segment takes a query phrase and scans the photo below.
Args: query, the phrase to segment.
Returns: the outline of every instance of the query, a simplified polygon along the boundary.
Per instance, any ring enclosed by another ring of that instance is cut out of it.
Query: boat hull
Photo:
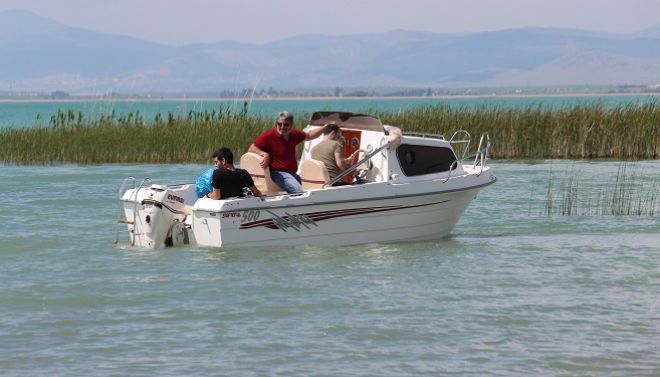
[[[227,246],[231,245],[254,246],[281,246],[307,244],[318,245],[346,245],[377,242],[424,240],[440,238],[449,234],[478,190],[470,190],[448,194],[431,195],[403,204],[394,199],[336,205],[327,205],[306,209],[265,209],[257,220],[241,223],[242,214],[233,219],[229,217],[211,222],[205,217],[196,217],[193,222],[192,231],[197,244],[205,246]]]
[[[189,244],[211,247],[242,246],[289,246],[306,244],[333,246],[383,242],[421,241],[442,238],[450,233],[467,207],[482,188],[495,182],[496,178],[487,169],[481,174],[468,174],[453,177],[449,180],[441,179],[420,182],[396,183],[375,183],[311,190],[299,195],[282,195],[265,198],[237,198],[226,200],[196,199],[192,184],[173,187],[155,186],[126,192],[122,199],[126,219],[135,219],[129,227],[131,243],[135,246],[150,249]]]
[[[371,200],[363,198],[352,200],[319,202],[309,197],[300,199],[299,205],[284,204],[280,207],[267,202],[260,206],[258,198],[243,200],[244,206],[235,210],[216,212],[204,210],[204,202],[194,208],[189,231],[191,241],[199,245],[215,247],[228,246],[288,246],[305,244],[318,245],[346,245],[381,242],[417,241],[442,238],[450,233],[471,201],[475,198],[482,185],[466,189],[413,195],[395,195]],[[389,190],[396,190],[395,186],[390,186]],[[347,191],[344,196],[351,196]]]

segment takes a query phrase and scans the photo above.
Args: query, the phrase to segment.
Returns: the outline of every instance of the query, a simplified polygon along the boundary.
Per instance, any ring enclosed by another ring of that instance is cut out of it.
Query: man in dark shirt
[[[262,157],[260,164],[262,168],[269,167],[272,180],[288,193],[298,193],[302,192],[301,178],[296,174],[297,169],[296,148],[297,144],[306,140],[314,139],[320,135],[323,129],[321,127],[305,132],[293,128],[293,115],[286,111],[282,111],[278,116],[275,127],[264,132],[259,136],[255,140],[249,148],[249,152],[255,153]]]
[[[256,188],[250,174],[245,170],[235,168],[233,164],[233,153],[227,148],[223,147],[214,152],[213,158],[215,165],[219,167],[213,173],[212,184],[213,190],[206,197],[217,200],[232,197],[244,197],[244,188],[248,188],[254,196],[262,196],[261,192]]]

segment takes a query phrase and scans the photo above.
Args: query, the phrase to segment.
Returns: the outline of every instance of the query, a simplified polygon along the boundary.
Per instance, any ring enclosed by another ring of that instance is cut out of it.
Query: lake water
[[[552,96],[510,97],[494,96],[490,97],[408,98],[372,98],[286,99],[258,100],[249,102],[249,114],[271,117],[283,110],[288,110],[299,116],[308,115],[315,111],[334,110],[371,113],[378,112],[394,112],[426,105],[444,104],[455,107],[477,108],[482,106],[489,107],[525,108],[539,105],[556,108],[570,106],[577,103],[586,104],[598,103],[607,106],[647,103],[658,100],[658,95],[639,96],[623,95],[621,96]],[[117,101],[26,102],[0,102],[0,128],[45,126],[49,124],[50,118],[60,110],[66,111],[70,109],[89,118],[97,118],[102,114],[108,115],[114,110],[116,115],[140,112],[146,121],[154,120],[155,115],[171,113],[177,116],[186,116],[189,111],[215,110],[228,108],[237,112],[242,109],[244,100],[221,101],[207,100],[167,101],[139,101],[123,100]]]
[[[0,375],[135,376],[217,375],[222,376],[346,376],[531,375],[660,376],[660,224],[657,216],[544,216],[549,182],[565,173],[580,176],[580,190],[611,188],[622,164],[615,162],[533,162],[494,162],[498,183],[484,189],[467,210],[450,237],[435,242],[374,244],[345,247],[225,248],[178,247],[148,253],[114,246],[118,188],[124,176],[151,177],[160,183],[191,182],[206,166],[198,165],[125,165],[24,167],[0,166],[2,194],[0,213]],[[657,189],[659,161],[626,164],[651,190]]]

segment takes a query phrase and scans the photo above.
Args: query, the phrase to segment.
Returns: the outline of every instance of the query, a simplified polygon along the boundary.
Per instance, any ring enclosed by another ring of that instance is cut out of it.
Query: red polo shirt
[[[288,140],[286,140],[279,134],[275,128],[273,128],[264,132],[254,140],[254,145],[270,155],[270,162],[269,169],[274,170],[283,171],[291,173],[296,173],[297,169],[296,150],[296,145],[305,140],[306,136],[305,132],[295,129],[291,129]]]

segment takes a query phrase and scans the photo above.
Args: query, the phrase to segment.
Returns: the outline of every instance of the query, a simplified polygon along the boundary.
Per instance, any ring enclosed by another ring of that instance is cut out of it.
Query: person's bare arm
[[[341,170],[345,170],[348,166],[346,165],[346,161],[343,157],[341,153],[335,153],[334,155],[336,164]]]
[[[344,170],[353,165],[356,161],[355,157],[356,157],[357,153],[359,153],[359,150],[354,151],[349,157],[345,158],[343,158],[343,156],[341,152],[339,153],[335,153],[335,158],[338,168],[339,166],[341,170]]]
[[[220,200],[221,198],[221,190],[216,188],[212,188],[214,189],[208,194],[206,195],[210,198],[216,200]]]
[[[270,155],[266,152],[257,147],[255,144],[251,144],[248,150],[249,152],[254,153],[262,157],[262,159],[260,162],[260,166],[265,169],[265,168],[269,166],[270,160]]]
[[[322,131],[323,131],[323,127],[318,127],[309,131],[305,131],[306,136],[305,140],[311,140],[316,138],[321,135]]]
[[[256,186],[253,186],[249,188],[253,195],[254,196],[258,197],[262,197],[263,195],[260,191]]]

